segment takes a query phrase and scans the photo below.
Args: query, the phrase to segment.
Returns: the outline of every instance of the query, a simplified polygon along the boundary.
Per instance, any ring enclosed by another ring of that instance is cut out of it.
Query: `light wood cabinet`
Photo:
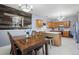
[[[69,37],[69,31],[63,31],[63,36],[65,37]]]
[[[70,21],[69,21],[67,22],[66,23],[66,27],[70,27]]]
[[[50,22],[48,22],[48,28],[52,28],[52,23]]]
[[[39,19],[37,19],[36,22],[36,27],[42,27],[43,25],[43,21]]]
[[[56,28],[58,25],[58,23],[54,22],[48,22],[48,28]]]
[[[70,26],[70,22],[68,21],[64,21],[66,22],[63,22],[64,27],[66,27],[66,28]]]
[[[52,22],[52,28],[56,28],[57,27],[56,22]]]
[[[63,22],[59,22],[59,25],[63,25]]]
[[[70,21],[64,21],[62,22],[48,22],[48,27],[51,28],[56,28],[60,26],[58,25],[63,25],[65,28],[70,27]]]

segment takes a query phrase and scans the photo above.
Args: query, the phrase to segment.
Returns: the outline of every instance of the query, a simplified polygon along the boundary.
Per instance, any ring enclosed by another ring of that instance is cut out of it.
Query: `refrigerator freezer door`
[[[79,43],[79,22],[76,22],[76,35],[77,43]]]

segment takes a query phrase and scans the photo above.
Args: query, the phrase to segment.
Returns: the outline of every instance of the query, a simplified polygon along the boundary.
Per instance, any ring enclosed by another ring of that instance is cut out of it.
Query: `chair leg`
[[[42,47],[43,55],[44,53],[44,47]]]
[[[12,55],[16,55],[17,53],[17,52],[11,49],[10,54]]]
[[[35,55],[37,55],[37,50],[35,48],[34,52],[35,50]]]
[[[11,55],[11,51],[10,49],[10,53]]]
[[[33,49],[32,54],[33,55],[35,55],[35,51]]]
[[[11,47],[10,54],[12,54],[12,49]]]

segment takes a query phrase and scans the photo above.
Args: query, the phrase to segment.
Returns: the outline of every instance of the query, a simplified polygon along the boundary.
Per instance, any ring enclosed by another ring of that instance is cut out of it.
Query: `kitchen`
[[[20,6],[22,5],[16,4],[8,4],[4,5],[1,5],[0,8],[4,8],[2,9],[0,9],[0,13],[1,11],[0,16],[1,16],[0,19],[4,18],[4,20],[0,20],[1,21],[0,24],[0,50],[1,50],[0,54],[9,54],[10,48],[11,50],[8,34],[7,36],[7,32],[10,32],[12,36],[22,36],[20,35],[25,36],[27,34],[28,34],[27,36],[31,35],[32,31],[40,32],[41,31],[45,32],[48,37],[45,38],[49,41],[48,48],[48,53],[49,55],[53,54],[51,55],[60,54],[58,55],[63,54],[78,54],[78,52],[77,52],[70,51],[70,49],[75,51],[76,50],[78,51],[78,48],[76,46],[77,42],[76,44],[76,32],[74,31],[78,30],[74,27],[76,27],[75,23],[79,21],[78,15],[79,17],[78,10],[71,14],[67,15],[66,14],[64,19],[63,17],[63,15],[64,15],[62,11],[66,10],[64,9],[71,11],[70,7],[73,9],[72,12],[74,9],[75,8],[77,9],[76,6],[79,6],[79,5],[75,5],[74,7],[73,3],[72,5],[64,4],[64,8],[63,5],[59,4],[61,5],[56,4],[52,5],[54,4],[45,4],[47,5],[42,4],[34,5],[32,3],[33,7],[34,10],[31,9],[30,13],[26,12],[23,12],[22,10],[24,8],[24,4],[23,7]],[[56,14],[55,16],[56,12],[54,15],[55,10],[58,10],[59,13],[57,18]],[[49,16],[49,12],[50,13],[52,12],[53,12],[53,16],[51,16],[51,13]],[[12,17],[13,20],[11,22],[10,18],[11,19],[10,17]],[[54,6],[55,7],[59,9],[55,9],[53,10]],[[9,21],[11,23],[9,23],[5,21]],[[38,54],[39,54],[42,52],[40,51]],[[3,14],[3,12],[5,12],[4,15]],[[49,34],[53,34],[53,36],[51,35]],[[7,10],[5,8],[6,6]],[[65,8],[69,7],[68,8],[68,9]],[[52,8],[51,9],[51,10],[48,9]],[[47,11],[44,10],[47,9]],[[11,16],[9,17],[7,17],[7,16]],[[29,34],[27,33],[28,31],[29,33]],[[21,9],[18,8],[23,8]],[[75,49],[73,48],[76,47]],[[62,17],[63,19],[61,19]],[[68,45],[69,43],[69,47]],[[4,7],[1,7],[2,6]],[[39,10],[40,9],[42,10]],[[10,12],[11,11],[13,12]],[[18,16],[19,15],[21,16]],[[7,23],[9,24],[6,24]]]

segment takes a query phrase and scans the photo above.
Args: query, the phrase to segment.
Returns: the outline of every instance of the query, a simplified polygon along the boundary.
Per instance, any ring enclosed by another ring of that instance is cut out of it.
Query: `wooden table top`
[[[28,42],[25,41],[27,40],[20,38],[22,39],[16,39],[15,42],[18,47],[21,51],[25,51],[23,50],[30,51],[28,50],[33,49],[42,45],[46,43],[47,43],[47,41],[43,39],[28,39]]]

